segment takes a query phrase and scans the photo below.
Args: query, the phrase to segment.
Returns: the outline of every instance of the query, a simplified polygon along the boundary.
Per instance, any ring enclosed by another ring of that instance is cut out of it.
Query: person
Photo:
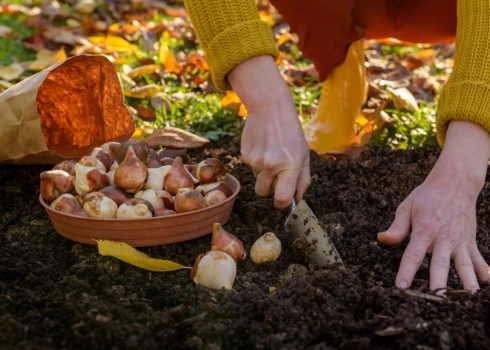
[[[394,220],[386,231],[378,233],[378,241],[390,245],[401,243],[411,231],[410,240],[404,252],[394,284],[401,288],[409,288],[426,254],[431,254],[430,275],[430,290],[445,289],[451,264],[454,260],[455,267],[465,289],[475,291],[479,288],[479,281],[490,281],[489,267],[480,253],[476,243],[476,201],[485,181],[490,152],[490,13],[490,2],[483,0],[302,0],[272,0],[272,4],[299,37],[300,50],[316,65],[321,81],[328,81],[349,57],[349,52],[360,40],[391,37],[410,42],[440,42],[456,39],[456,53],[453,71],[440,97],[437,116],[437,135],[442,151],[435,165],[423,183],[412,192],[397,208]],[[241,139],[242,158],[253,170],[256,177],[255,192],[260,196],[274,195],[274,203],[277,208],[287,208],[294,196],[299,201],[310,184],[309,145],[299,121],[292,97],[275,63],[278,52],[269,26],[261,20],[254,0],[183,0],[209,64],[214,84],[221,90],[234,89],[249,112]],[[318,131],[325,140],[336,134]]]

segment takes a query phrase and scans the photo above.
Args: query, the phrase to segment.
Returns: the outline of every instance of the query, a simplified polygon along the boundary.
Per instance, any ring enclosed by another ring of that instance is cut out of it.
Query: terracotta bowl
[[[217,205],[190,212],[163,217],[134,219],[105,219],[81,217],[53,210],[40,195],[39,199],[50,218],[56,231],[63,236],[74,241],[87,244],[96,244],[95,239],[102,239],[126,242],[135,247],[151,246],[169,244],[190,240],[211,233],[212,225],[216,223],[225,224],[229,219],[235,201],[240,189],[240,182],[234,177],[227,174],[225,181],[231,188],[233,192],[232,196]]]

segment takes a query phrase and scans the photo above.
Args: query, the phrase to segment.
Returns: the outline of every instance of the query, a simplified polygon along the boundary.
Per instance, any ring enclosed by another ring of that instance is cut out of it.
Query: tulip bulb
[[[115,218],[118,207],[116,203],[111,199],[103,194],[99,192],[95,192],[89,194],[83,198],[83,208],[87,214],[91,217],[100,218]]]
[[[61,170],[66,171],[69,175],[74,176],[75,176],[75,166],[77,162],[74,160],[65,160],[61,162],[54,166],[52,170]]]
[[[175,210],[177,213],[181,213],[193,211],[205,208],[207,205],[205,200],[201,193],[198,192],[193,189],[189,188],[182,188],[178,190],[178,191],[175,197],[174,202],[175,206]]]
[[[194,188],[195,183],[192,176],[184,167],[183,163],[182,158],[176,157],[171,166],[171,169],[165,177],[164,182],[164,189],[172,195],[176,195],[178,190],[182,188]]]
[[[207,206],[211,206],[216,205],[226,200],[228,198],[227,197],[223,192],[215,190],[208,193],[204,196]]]
[[[71,194],[66,193],[61,195],[57,198],[51,203],[50,207],[58,211],[71,214],[77,210],[81,209],[81,207],[75,196]]]
[[[193,170],[193,176],[198,179],[201,184],[210,183],[223,180],[226,174],[226,171],[223,164],[219,159],[213,158],[208,158],[197,165]]]
[[[74,179],[76,179],[64,170],[49,170],[41,173],[40,176],[41,183],[40,184],[40,192],[42,196],[46,201],[50,202],[54,200],[64,193],[68,193],[74,190]]]
[[[216,182],[205,184],[200,185],[196,187],[196,190],[204,195],[206,195],[210,192],[215,190],[223,192],[226,196],[226,197],[230,197],[233,193],[233,192],[229,185],[222,181],[217,181],[219,182]]]
[[[91,157],[93,157],[100,161],[105,167],[104,171],[109,171],[113,163],[113,158],[111,154],[106,150],[102,148],[98,147],[95,147],[91,154]]]
[[[230,255],[218,250],[213,250],[198,256],[195,262],[191,273],[191,277],[196,284],[199,284],[207,288],[218,290],[224,288],[229,290],[233,288],[233,284],[236,276],[236,262]]]
[[[114,161],[111,166],[109,170],[111,171],[115,171],[117,169],[118,165],[119,165],[117,161]]]
[[[173,158],[165,157],[166,158],[161,158],[160,160],[161,164],[165,166],[168,165],[172,165],[172,164],[174,160]]]
[[[243,244],[237,237],[230,233],[225,230],[219,223],[214,223],[212,229],[211,250],[217,250],[222,251],[226,253],[232,257],[236,262],[241,261],[246,259],[247,255],[246,251]]]
[[[148,178],[143,188],[145,189],[162,190],[164,186],[164,181],[165,177],[169,172],[172,166],[168,165],[166,166],[162,166],[155,168],[148,168]]]
[[[92,156],[84,156],[79,160],[78,164],[83,165],[81,166],[92,167],[97,168],[105,172],[106,172],[106,167],[101,161],[96,158]]]
[[[110,181],[108,176],[105,171],[95,167],[89,166],[85,166],[78,163],[75,167],[76,176],[75,185],[75,189],[77,193],[81,195],[92,192],[97,191],[105,187],[110,185]]]
[[[148,189],[146,190],[137,192],[134,196],[134,198],[140,198],[145,200],[152,204],[155,210],[165,207],[163,198],[161,198],[158,194],[158,192],[152,189]]]
[[[133,198],[126,201],[117,209],[116,218],[121,219],[133,219],[149,217],[153,216],[154,209],[152,205],[147,201],[143,199],[139,198]]]
[[[124,159],[119,165],[115,171],[114,176],[114,181],[115,185],[125,190],[130,193],[134,193],[140,190],[145,185],[148,175],[148,170],[145,164],[140,160],[139,160],[134,151],[132,146],[127,147],[127,153]]]
[[[186,149],[177,149],[173,150],[169,149],[163,149],[156,153],[158,153],[160,159],[167,158],[174,159],[177,157],[181,157],[186,151]]]
[[[126,200],[130,198],[128,194],[123,190],[115,186],[111,185],[103,188],[99,192],[103,194],[111,199],[119,206],[125,202]]]
[[[113,158],[114,158],[120,145],[122,145],[118,142],[107,142],[103,144],[99,147],[110,153]]]
[[[147,169],[148,168],[158,168],[162,166],[160,159],[157,153],[157,152],[150,148],[148,158],[146,162]]]
[[[76,210],[72,213],[71,214],[76,216],[85,217],[90,217],[84,209],[80,209]]]
[[[250,256],[253,261],[258,264],[261,264],[277,260],[281,253],[282,248],[281,243],[273,232],[267,232],[254,243],[250,251]]]
[[[114,179],[115,171],[112,171],[112,170],[108,172],[107,175],[109,179],[109,182],[110,186],[115,186]]]
[[[154,218],[155,217],[161,217],[173,215],[178,214],[173,210],[172,210],[164,208],[162,208],[155,210]]]
[[[128,140],[120,145],[117,150],[115,157],[115,160],[120,164],[123,162],[127,155],[130,146],[133,150],[135,155],[141,162],[145,163],[148,157],[150,149],[149,145],[145,141],[139,140]]]

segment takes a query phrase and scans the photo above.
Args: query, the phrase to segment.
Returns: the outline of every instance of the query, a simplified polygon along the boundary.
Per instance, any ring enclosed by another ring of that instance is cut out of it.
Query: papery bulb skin
[[[53,201],[50,205],[50,207],[57,211],[58,211],[70,214],[74,213],[77,210],[81,209],[81,207],[75,196],[71,194],[66,193],[61,195]]]
[[[115,171],[119,165],[117,161],[114,161],[111,166],[110,169],[110,171]]]
[[[127,149],[127,153],[124,159],[119,165],[115,171],[114,176],[114,182],[116,186],[121,188],[125,190],[130,193],[134,193],[140,190],[145,184],[147,180],[148,176],[148,170],[145,164],[136,157],[136,155],[131,145]]]
[[[121,144],[122,143],[110,141],[112,142],[106,142],[99,147],[110,153],[113,159],[114,159],[118,149]]]
[[[173,210],[164,208],[160,208],[155,211],[154,217],[162,217],[167,216],[174,215],[178,214]]]
[[[75,215],[81,217],[88,217],[86,218],[90,217],[85,211],[83,208],[81,209],[79,209],[73,212],[72,215]]]
[[[202,194],[190,188],[180,188],[177,193],[174,200],[175,210],[178,213],[183,213],[197,210],[202,209],[207,207],[206,202]]]
[[[192,175],[199,180],[200,184],[205,184],[223,180],[226,175],[226,170],[223,164],[219,159],[213,158],[209,158],[199,163],[192,171]]]
[[[164,200],[158,194],[158,192],[152,189],[148,189],[143,191],[138,191],[134,196],[134,198],[140,198],[145,200],[151,203],[155,210],[162,208],[164,208]]]
[[[151,204],[147,201],[140,198],[132,198],[123,203],[118,209],[116,215],[116,219],[130,219],[147,218],[153,216],[154,209]]]
[[[241,261],[246,259],[247,253],[243,244],[237,237],[224,229],[219,223],[215,223],[212,228],[212,232],[211,247],[212,250],[219,250],[224,252],[231,256],[236,262]]]
[[[146,165],[148,169],[153,168],[158,168],[162,166],[160,159],[157,153],[157,152],[152,149],[150,149],[147,161],[146,160]]]
[[[214,290],[224,289],[231,290],[233,286],[236,275],[236,262],[230,255],[218,250],[213,250],[203,254],[199,255],[195,262],[191,273],[191,277],[195,283]]]
[[[77,161],[73,160],[65,160],[55,165],[52,170],[62,170],[68,173],[69,175],[74,176],[75,176],[75,166],[77,163]]]
[[[78,163],[75,167],[76,176],[75,181],[75,188],[76,192],[80,195],[100,190],[101,189],[110,185],[110,180],[108,176],[105,171],[95,167],[89,166],[85,166]]]
[[[160,161],[163,166],[172,165],[174,160],[173,158],[165,157],[166,158],[161,158]]]
[[[171,166],[167,165],[169,166],[161,166],[157,168],[148,168],[148,178],[143,189],[145,189],[162,190],[164,185],[164,180],[167,174],[170,172]]]
[[[124,203],[127,199],[130,199],[130,196],[125,191],[121,189],[116,186],[110,185],[112,186],[108,186],[101,189],[100,192],[111,199],[119,206]]]
[[[63,170],[49,170],[41,173],[40,176],[40,192],[44,200],[50,202],[58,198],[61,194],[72,192],[75,186],[74,183],[75,178],[65,171]]]
[[[78,162],[78,164],[83,165],[81,166],[92,167],[97,168],[105,172],[106,172],[106,166],[99,160],[95,157],[91,156],[83,156]]]
[[[139,140],[128,140],[120,145],[117,150],[115,157],[115,160],[120,164],[123,162],[127,155],[129,147],[132,148],[135,155],[141,162],[146,163],[150,150],[149,145],[145,141]]]
[[[171,195],[171,194],[164,190],[161,190],[157,191],[158,196],[162,199],[164,203],[164,207],[167,209],[174,210],[175,212],[175,207],[174,196]]]
[[[95,192],[86,195],[83,199],[83,208],[87,214],[91,217],[100,218],[115,218],[118,207],[116,203],[111,199],[99,192]]]
[[[105,172],[109,171],[113,163],[113,158],[111,154],[103,148],[97,147],[92,151],[91,156],[93,157],[100,161],[105,167]]]
[[[195,183],[191,175],[184,167],[181,157],[177,157],[173,162],[170,170],[165,177],[164,182],[164,189],[172,195],[176,195],[178,190],[182,188],[194,188]]]
[[[273,232],[268,232],[255,241],[250,251],[250,257],[254,263],[261,264],[277,260],[281,253],[282,247],[281,242]]]

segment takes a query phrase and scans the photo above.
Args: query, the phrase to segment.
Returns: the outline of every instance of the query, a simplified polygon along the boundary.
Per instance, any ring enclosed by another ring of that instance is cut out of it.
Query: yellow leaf
[[[178,63],[175,57],[166,44],[161,40],[160,42],[159,55],[159,60],[163,65],[165,67],[165,71],[171,73],[179,74],[181,72],[182,68]]]
[[[36,60],[30,63],[29,69],[35,71],[40,71],[52,65],[63,61],[67,59],[67,57],[63,47],[58,51],[54,52],[44,49],[41,50],[37,53]]]
[[[187,268],[189,268],[169,260],[156,259],[148,257],[147,255],[137,250],[126,243],[106,240],[98,240],[97,242],[99,253],[104,256],[111,256],[134,266],[150,271],[163,272]]]
[[[220,103],[220,105],[222,108],[226,108],[231,105],[236,104],[241,104],[241,101],[237,94],[233,91],[230,91],[224,96]]]
[[[365,126],[369,121],[363,114],[359,114],[359,115],[356,122],[357,122],[357,124],[361,127]]]
[[[240,104],[240,106],[237,114],[241,117],[244,118],[247,116],[248,112],[246,108],[243,104]]]
[[[17,79],[21,76],[24,71],[23,67],[19,64],[15,63],[9,66],[0,67],[0,79],[2,79],[7,81],[11,81]]]
[[[92,36],[87,39],[93,44],[98,46],[103,49],[103,53],[111,53],[118,52],[120,53],[133,52],[137,50],[137,46],[130,43],[126,40],[120,37],[116,36],[108,35],[107,37],[99,36]]]
[[[140,77],[141,77],[147,74],[151,74],[158,70],[159,66],[154,64],[149,64],[151,65],[146,65],[135,68],[131,70],[128,74],[129,77],[133,79]]]
[[[141,128],[136,128],[135,131],[132,136],[131,139],[140,140],[144,140],[145,138],[145,133],[143,129]]]
[[[288,32],[288,33],[283,34],[277,39],[277,43],[275,43],[279,46],[287,42],[292,39],[292,34]]]
[[[273,15],[270,11],[262,10],[260,10],[259,13],[260,19],[270,25],[272,25],[274,24]]]
[[[132,88],[131,90],[127,91],[124,92],[124,95],[128,97],[140,99],[145,99],[150,98],[160,92],[161,92],[161,88],[158,86],[154,84],[150,84],[145,86]]]

